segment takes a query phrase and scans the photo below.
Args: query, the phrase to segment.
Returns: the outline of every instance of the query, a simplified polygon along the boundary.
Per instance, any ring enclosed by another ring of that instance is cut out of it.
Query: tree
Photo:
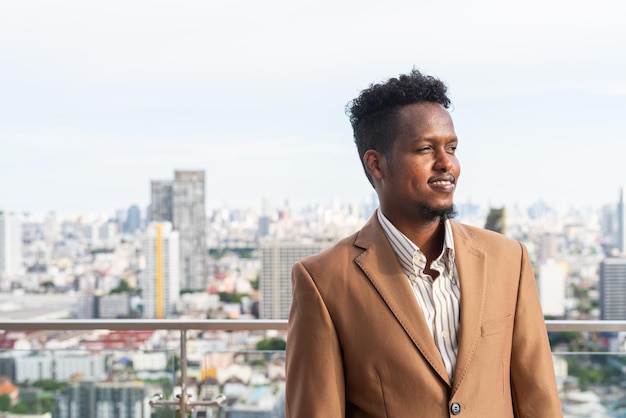
[[[227,303],[241,303],[241,301],[242,297],[247,296],[249,296],[247,294],[243,294],[227,292],[220,292],[218,293],[220,301]]]
[[[262,351],[284,351],[286,347],[286,341],[280,338],[275,337],[268,339],[264,339],[258,342],[256,346],[257,350]]]
[[[18,402],[10,411],[15,414],[24,415],[34,413],[36,412],[36,406],[34,402],[28,402],[30,403],[22,402]]]
[[[129,292],[133,290],[130,286],[127,280],[123,279],[121,279],[119,285],[115,288],[110,291],[110,294],[115,294]]]
[[[506,212],[505,208],[501,208],[497,209],[495,208],[491,208],[489,213],[485,225],[485,229],[497,232],[502,234],[506,234]]]
[[[55,391],[64,389],[67,385],[63,383],[58,382],[53,379],[40,379],[32,384],[33,388],[34,387],[40,388],[44,390],[53,392]]]
[[[5,394],[6,395],[0,395],[0,410],[3,411],[8,411],[11,407],[11,402],[12,404],[11,398],[10,396]]]

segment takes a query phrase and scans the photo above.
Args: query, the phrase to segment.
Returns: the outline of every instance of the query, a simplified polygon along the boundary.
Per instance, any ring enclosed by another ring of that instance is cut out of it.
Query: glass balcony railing
[[[0,411],[23,412],[41,418],[82,417],[82,407],[98,413],[90,416],[160,418],[172,417],[275,418],[284,417],[284,348],[287,320],[93,320],[19,321],[3,319],[0,323],[0,377],[0,398]],[[626,355],[623,336],[626,331],[626,321],[562,321],[550,320],[546,322],[553,348],[555,371],[566,418],[583,417],[626,417]]]

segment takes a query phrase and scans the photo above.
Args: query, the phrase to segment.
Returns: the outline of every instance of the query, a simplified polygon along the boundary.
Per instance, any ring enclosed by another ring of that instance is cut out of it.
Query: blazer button
[[[461,412],[461,406],[460,404],[455,402],[456,403],[452,403],[450,409],[452,414],[455,415],[459,415]]]

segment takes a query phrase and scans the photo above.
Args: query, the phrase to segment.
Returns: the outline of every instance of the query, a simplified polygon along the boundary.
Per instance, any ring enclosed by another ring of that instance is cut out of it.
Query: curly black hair
[[[362,165],[364,155],[368,150],[373,149],[383,154],[386,158],[390,157],[390,152],[395,136],[395,129],[397,112],[402,106],[423,102],[437,102],[446,108],[450,107],[451,102],[446,94],[447,88],[443,82],[436,78],[421,73],[418,69],[414,69],[408,74],[403,74],[379,84],[372,84],[357,97],[346,105],[346,113],[350,120],[353,130],[354,138]],[[373,181],[365,169],[366,176],[373,186]]]

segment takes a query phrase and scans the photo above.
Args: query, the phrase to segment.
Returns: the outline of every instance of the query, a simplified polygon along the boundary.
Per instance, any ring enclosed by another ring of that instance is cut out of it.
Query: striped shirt
[[[438,272],[439,276],[436,280],[424,272],[426,265],[426,257],[423,252],[388,220],[379,209],[377,212],[379,221],[408,279],[414,294],[424,314],[426,322],[433,336],[434,341],[440,353],[449,376],[452,380],[458,349],[458,341],[460,298],[460,291],[458,274],[455,263],[454,243],[450,221],[445,220],[445,234],[442,252],[431,264],[430,268]]]

